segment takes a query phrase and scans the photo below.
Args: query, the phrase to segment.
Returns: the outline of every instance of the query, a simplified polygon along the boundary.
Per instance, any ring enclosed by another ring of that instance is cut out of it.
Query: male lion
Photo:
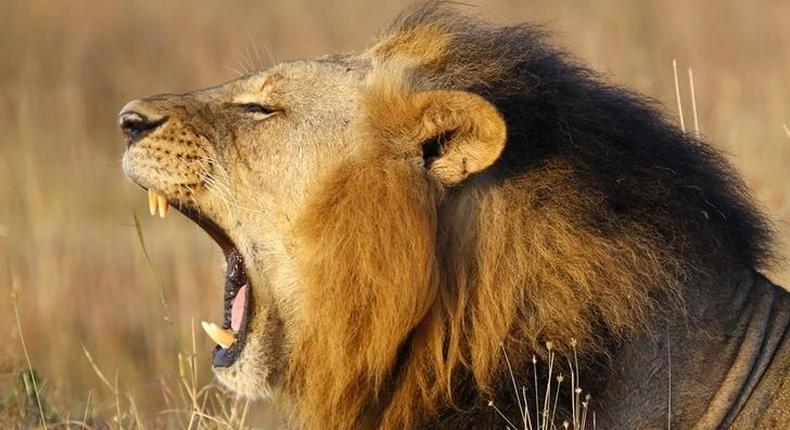
[[[128,144],[122,165],[127,176],[149,192],[151,210],[163,216],[170,204],[203,227],[221,246],[228,261],[223,322],[203,325],[217,343],[212,362],[220,382],[249,397],[272,396],[285,412],[290,427],[307,429],[502,428],[507,424],[488,403],[520,426],[525,396],[533,406],[533,356],[550,357],[545,345],[552,341],[557,370],[570,377],[565,358],[577,354],[582,393],[591,393],[598,428],[773,428],[788,423],[790,344],[786,339],[790,309],[789,295],[757,272],[770,262],[771,230],[728,163],[712,147],[678,130],[653,105],[634,93],[602,82],[598,75],[548,45],[540,31],[528,25],[495,28],[431,2],[402,16],[387,34],[365,52],[282,64],[209,89],[181,95],[160,95],[128,103],[119,116]],[[576,401],[561,398],[557,417],[567,417]],[[545,370],[536,385],[546,387]]]

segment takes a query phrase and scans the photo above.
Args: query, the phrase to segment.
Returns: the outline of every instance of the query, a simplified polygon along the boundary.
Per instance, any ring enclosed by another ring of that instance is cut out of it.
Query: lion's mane
[[[649,100],[602,82],[598,75],[547,44],[541,29],[528,25],[493,27],[433,3],[404,14],[366,55],[374,65],[413,64],[401,73],[373,79],[366,99],[370,145],[377,149],[358,154],[317,187],[308,210],[297,225],[295,250],[308,291],[302,299],[307,333],[293,348],[289,378],[297,421],[307,428],[354,428],[372,425],[405,429],[461,404],[510,384],[501,347],[506,349],[517,374],[549,339],[562,353],[575,338],[582,358],[602,356],[617,341],[651,329],[667,305],[681,305],[687,288],[709,274],[724,275],[740,268],[758,268],[769,262],[770,230],[726,161],[709,146],[677,130]],[[503,154],[493,166],[456,187],[442,190],[418,170],[422,167],[393,155],[388,141],[398,134],[397,110],[409,93],[437,89],[463,90],[477,94],[496,106],[506,121],[508,138]]]

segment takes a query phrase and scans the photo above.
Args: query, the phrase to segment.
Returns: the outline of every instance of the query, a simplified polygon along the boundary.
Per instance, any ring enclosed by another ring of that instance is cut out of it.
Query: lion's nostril
[[[166,116],[157,120],[152,120],[140,113],[133,111],[123,111],[119,117],[119,125],[126,137],[129,145],[133,144],[146,136],[163,124],[167,120]]]

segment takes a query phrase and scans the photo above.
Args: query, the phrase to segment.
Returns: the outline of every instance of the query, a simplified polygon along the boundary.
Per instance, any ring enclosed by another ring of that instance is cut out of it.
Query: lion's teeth
[[[235,336],[232,331],[228,330],[223,330],[215,324],[204,321],[200,323],[204,330],[211,339],[221,347],[224,349],[228,349],[235,341]]]
[[[157,212],[160,218],[165,218],[169,207],[169,204],[166,198],[153,191],[149,189],[148,191],[148,195],[149,211],[152,216],[156,216]]]
[[[149,189],[148,192],[148,197],[149,211],[151,216],[155,215],[157,211],[157,194],[153,191]]]
[[[167,200],[162,196],[161,195],[157,195],[159,217],[161,218],[165,218],[169,205]]]

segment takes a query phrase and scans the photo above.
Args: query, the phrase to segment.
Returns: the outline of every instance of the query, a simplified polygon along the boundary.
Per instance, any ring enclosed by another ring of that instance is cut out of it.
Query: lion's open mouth
[[[217,344],[213,352],[213,367],[229,367],[234,363],[241,353],[244,347],[252,308],[252,293],[245,267],[243,257],[233,242],[221,227],[198,210],[183,203],[173,202],[172,206],[194,222],[210,235],[223,251],[227,265],[224,294],[224,309],[221,327],[214,323],[202,322],[202,327],[213,341]],[[149,189],[148,192],[150,213],[164,218],[171,203],[164,197]]]

